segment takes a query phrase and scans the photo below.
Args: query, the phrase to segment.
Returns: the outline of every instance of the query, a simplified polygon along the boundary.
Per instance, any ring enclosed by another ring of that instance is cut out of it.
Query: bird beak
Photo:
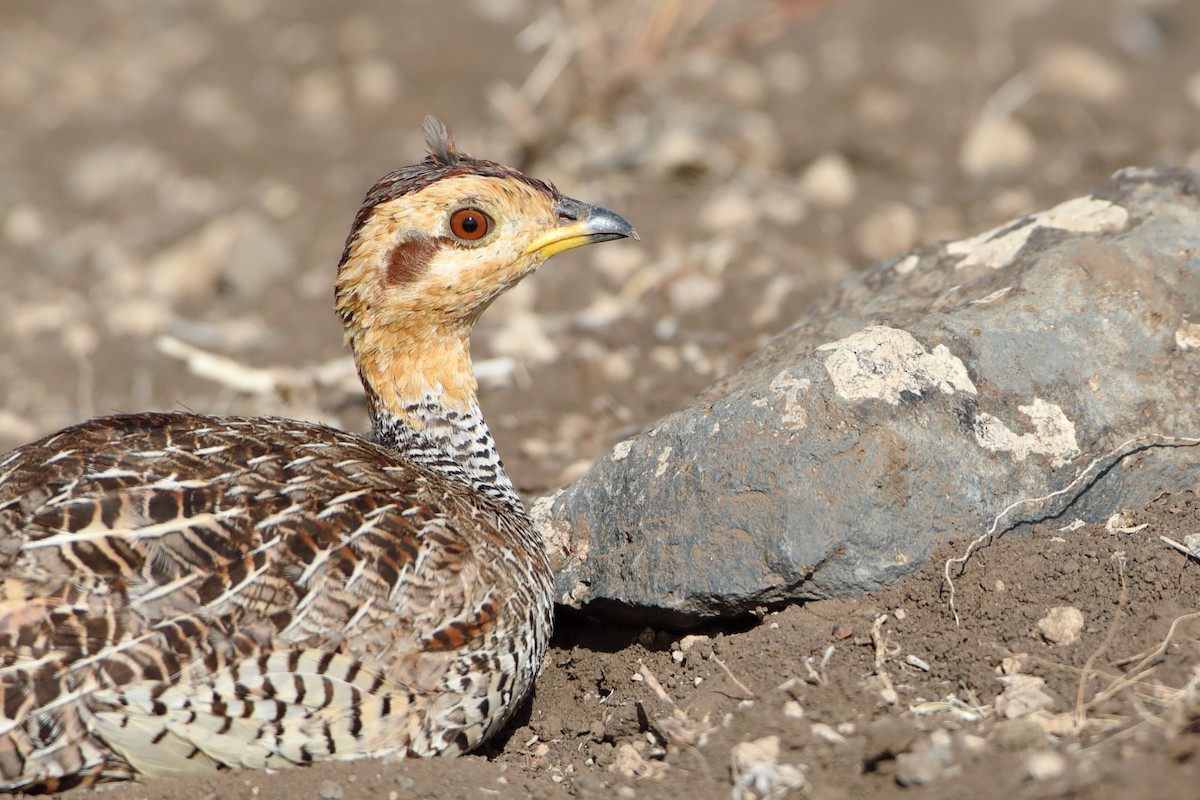
[[[546,232],[531,243],[524,252],[522,256],[538,255],[545,258],[564,251],[589,244],[623,238],[640,238],[629,222],[614,212],[563,196],[556,204],[556,210],[562,224]]]

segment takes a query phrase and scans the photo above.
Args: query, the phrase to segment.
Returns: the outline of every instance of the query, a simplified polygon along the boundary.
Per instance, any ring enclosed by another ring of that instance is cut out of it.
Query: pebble
[[[611,282],[616,285],[623,284],[639,270],[645,267],[649,257],[645,248],[631,247],[623,247],[615,244],[605,248],[595,248],[592,257],[592,265]],[[522,283],[517,287],[526,285]]]
[[[1038,622],[1038,627],[1045,639],[1052,644],[1059,645],[1066,645],[1073,644],[1079,640],[1084,624],[1084,618],[1082,613],[1078,608],[1071,606],[1059,606],[1051,609],[1048,614]]]
[[[1025,751],[1044,746],[1047,741],[1047,735],[1045,730],[1037,721],[1027,718],[1004,720],[997,723],[991,734],[991,741],[999,748],[1011,751]]]
[[[896,781],[903,786],[927,785],[940,779],[953,762],[953,751],[950,736],[945,730],[934,730],[928,740],[921,740],[912,751],[899,754],[896,759]]]
[[[1126,78],[1121,69],[1092,49],[1076,44],[1057,44],[1045,53],[1038,62],[1036,70],[1041,87],[1047,91],[1090,102],[1110,102],[1120,97],[1126,90]]]
[[[344,796],[344,792],[341,785],[332,781],[325,781],[320,784],[318,794],[324,800],[342,800]]]
[[[827,210],[843,208],[853,201],[858,191],[857,180],[854,170],[846,158],[841,153],[831,152],[819,157],[808,166],[800,178],[800,191],[805,200],[815,207]]]
[[[666,292],[673,311],[679,315],[703,309],[710,305],[724,294],[725,288],[722,282],[699,272],[693,272],[679,277],[667,285]]]
[[[829,725],[824,723],[815,723],[810,726],[810,731],[813,737],[819,740],[832,744],[841,746],[850,744],[845,736]]]
[[[735,780],[731,796],[732,800],[765,800],[789,797],[791,793],[803,791],[809,786],[802,767],[797,765],[778,765],[780,750],[780,736],[767,736],[756,740],[738,743],[731,748],[730,767]]]
[[[1058,778],[1066,773],[1068,766],[1067,759],[1058,752],[1051,750],[1043,750],[1030,754],[1026,759],[1024,765],[1025,771],[1029,778],[1036,781],[1044,781]]]
[[[655,140],[645,162],[648,167],[655,170],[661,175],[669,176],[694,172],[703,173],[712,167],[712,157],[705,138],[690,127],[672,126]]]
[[[906,204],[893,201],[885,204],[876,210],[858,225],[855,230],[856,245],[871,261],[878,261],[904,252],[912,248],[917,242],[918,219],[914,210]]]
[[[715,192],[702,209],[700,214],[702,224],[707,228],[718,231],[729,231],[746,230],[752,226],[759,213],[757,205],[746,190],[740,187],[726,187]]]
[[[1043,690],[1045,684],[1043,678],[1021,674],[1004,676],[999,679],[1007,688],[996,698],[993,705],[996,713],[1003,718],[1012,719],[1028,716],[1038,711],[1046,710],[1053,706],[1055,700]]]
[[[1021,123],[1010,117],[1000,117],[985,114],[981,116],[971,128],[964,141],[959,158],[960,167],[967,176],[973,179],[984,179],[1018,172],[1028,167],[1035,155],[1036,142],[1031,132]]]
[[[895,758],[901,754],[909,751],[917,736],[917,730],[909,720],[891,715],[887,715],[874,720],[866,727],[863,754],[863,764],[869,767],[883,760]]]

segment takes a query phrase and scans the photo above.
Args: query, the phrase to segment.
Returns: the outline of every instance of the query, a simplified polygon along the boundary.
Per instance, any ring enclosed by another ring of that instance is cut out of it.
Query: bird
[[[499,731],[529,694],[553,633],[552,575],[545,547],[502,463],[478,402],[469,349],[471,327],[494,299],[556,254],[582,245],[639,236],[629,222],[612,211],[564,196],[553,184],[460,152],[444,123],[425,119],[426,157],[381,178],[367,193],[347,238],[334,281],[334,304],[364,388],[371,430],[361,435],[310,422],[270,417],[206,416],[188,412],[146,412],[95,418],[0,455],[0,791],[53,792],[102,781],[209,774],[239,768],[282,768],[335,759],[451,755],[473,750]]]

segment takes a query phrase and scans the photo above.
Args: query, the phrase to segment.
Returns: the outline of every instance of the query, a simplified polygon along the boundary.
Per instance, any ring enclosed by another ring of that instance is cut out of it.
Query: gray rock
[[[753,610],[756,606],[868,592],[914,571],[951,533],[984,533],[1005,509],[999,532],[1035,521],[1097,521],[1167,491],[1195,485],[1200,477],[1195,450],[1160,445],[1154,436],[1200,436],[1200,350],[1179,346],[1176,333],[1200,316],[1200,172],[1124,170],[1097,191],[968,240],[938,245],[877,265],[831,291],[799,322],[679,412],[617,447],[577,482],[535,504],[533,514],[553,551],[560,602],[651,624],[685,625]]]

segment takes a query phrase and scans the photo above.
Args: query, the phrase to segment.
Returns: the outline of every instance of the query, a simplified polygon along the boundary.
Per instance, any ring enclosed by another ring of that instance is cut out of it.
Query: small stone
[[[857,226],[855,235],[858,248],[871,260],[879,260],[902,253],[912,248],[917,241],[918,219],[914,210],[905,204],[897,202],[888,202],[875,211]]]
[[[983,179],[1021,171],[1029,165],[1035,155],[1036,141],[1027,128],[1019,122],[1011,118],[984,114],[969,131],[963,144],[959,159],[960,167],[969,178]]]
[[[916,786],[930,784],[940,779],[953,761],[953,752],[949,734],[943,730],[935,730],[929,739],[920,741],[912,751],[899,754],[896,758],[896,781],[903,786]]]
[[[1066,645],[1073,644],[1079,640],[1084,624],[1084,618],[1082,613],[1078,608],[1071,606],[1059,606],[1051,609],[1049,613],[1037,623],[1044,638],[1053,645]]]
[[[917,731],[909,720],[888,714],[873,721],[867,727],[865,733],[866,740],[863,751],[863,764],[869,770],[882,761],[895,758],[901,754],[909,751],[917,736]]]
[[[612,246],[607,248],[595,248],[591,262],[593,266],[615,285],[622,285],[646,265],[648,257],[644,248]]]
[[[655,631],[652,628],[646,627],[638,634],[638,643],[645,647],[649,647],[654,644],[656,637]]]
[[[1092,49],[1076,44],[1059,44],[1046,52],[1037,65],[1037,75],[1041,87],[1047,91],[1091,102],[1108,102],[1116,99],[1124,93],[1127,81],[1123,72],[1115,65]]]
[[[841,746],[849,744],[845,736],[829,725],[825,723],[813,723],[810,728],[810,732],[814,738],[832,744]]]
[[[999,678],[1007,687],[995,700],[993,705],[997,714],[1004,718],[1013,719],[1028,716],[1036,712],[1049,709],[1054,705],[1054,699],[1042,689],[1045,684],[1042,678],[1029,675],[1017,674]]]
[[[403,790],[411,790],[415,785],[415,780],[407,775],[397,775],[393,781]]]
[[[341,800],[344,796],[343,788],[338,783],[331,781],[324,781],[320,786],[318,794],[324,800]]]
[[[1044,781],[1059,778],[1066,773],[1068,766],[1067,759],[1058,752],[1051,750],[1043,750],[1029,754],[1025,761],[1024,766],[1026,774],[1030,779],[1037,781]]]
[[[1045,730],[1037,721],[1026,718],[1004,720],[998,722],[991,734],[991,741],[999,748],[1012,751],[1025,751],[1044,746],[1048,740]]]
[[[724,294],[725,290],[723,283],[699,272],[693,272],[670,282],[667,287],[667,295],[673,311],[678,314],[684,314],[702,309],[710,305]]]
[[[635,746],[627,743],[620,745],[617,749],[616,757],[610,769],[628,778],[656,780],[661,779],[668,768],[666,761],[648,760],[639,752]],[[639,742],[644,748],[645,742]]]
[[[846,206],[855,198],[858,189],[855,172],[846,158],[839,153],[833,152],[821,156],[811,163],[800,177],[800,191],[805,200],[815,207],[822,209],[838,209]]]
[[[726,187],[716,191],[700,212],[701,221],[709,229],[719,231],[747,230],[753,226],[758,215],[757,206],[745,189],[733,187]]]
[[[792,719],[803,719],[805,715],[804,709],[798,701],[794,700],[789,700],[784,703],[783,710],[784,715]]]

